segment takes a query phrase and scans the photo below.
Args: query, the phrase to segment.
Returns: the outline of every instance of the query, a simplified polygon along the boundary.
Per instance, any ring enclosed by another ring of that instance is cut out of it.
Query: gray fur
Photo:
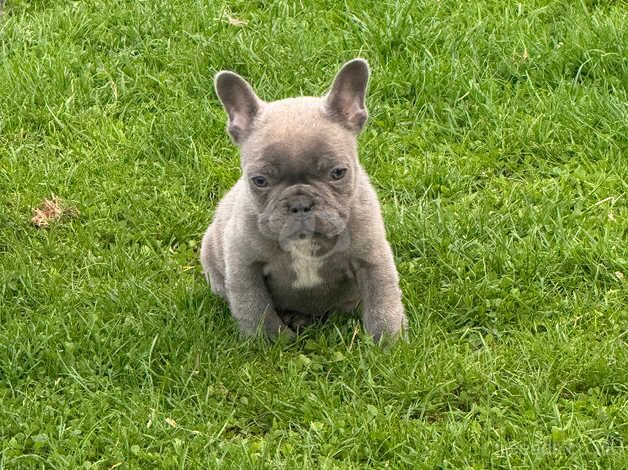
[[[229,119],[227,130],[240,150],[242,176],[219,203],[212,222],[203,237],[200,260],[213,292],[225,298],[242,332],[249,336],[261,332],[272,338],[282,331],[288,334],[333,311],[352,311],[361,302],[364,328],[376,339],[398,336],[407,325],[392,251],[387,241],[378,198],[358,160],[357,137],[367,118],[367,110],[364,102],[369,74],[367,61],[355,59],[342,66],[328,94],[322,98],[302,97],[270,102],[263,102],[244,79],[231,72],[220,72],[215,79],[216,91],[226,109]],[[268,186],[258,187],[251,178],[263,176]]]

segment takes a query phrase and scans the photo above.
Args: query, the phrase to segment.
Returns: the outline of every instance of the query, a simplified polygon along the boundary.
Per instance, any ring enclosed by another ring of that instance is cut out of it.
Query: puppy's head
[[[243,78],[232,72],[219,72],[215,81],[216,91],[228,114],[228,132],[240,150],[242,170],[258,216],[258,226],[261,232],[284,244],[293,240],[317,237],[330,240],[344,232],[349,216],[356,185],[358,167],[356,138],[369,116],[364,102],[369,75],[368,63],[361,59],[354,59],[343,66],[336,76],[328,93],[322,97],[300,97],[271,102],[263,102]]]

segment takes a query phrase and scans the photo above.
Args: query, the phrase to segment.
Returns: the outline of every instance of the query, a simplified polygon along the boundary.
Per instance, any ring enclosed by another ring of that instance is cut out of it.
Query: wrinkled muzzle
[[[305,246],[302,242],[313,241],[315,249],[308,248],[307,252],[299,253],[305,256],[321,257],[333,251],[344,250],[348,249],[348,234],[346,229],[349,215],[348,210],[341,207],[332,199],[326,198],[318,194],[308,193],[288,193],[275,201],[271,201],[263,212],[258,216],[258,228],[262,234],[278,242],[283,250],[294,252],[296,246]]]

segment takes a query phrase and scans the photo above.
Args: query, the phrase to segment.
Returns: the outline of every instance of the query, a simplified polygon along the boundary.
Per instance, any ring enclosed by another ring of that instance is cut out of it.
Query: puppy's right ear
[[[263,104],[247,81],[235,73],[228,71],[221,71],[215,77],[215,86],[216,92],[226,111],[229,119],[227,129],[233,140],[236,144],[240,143],[245,139],[252,129],[254,119]]]

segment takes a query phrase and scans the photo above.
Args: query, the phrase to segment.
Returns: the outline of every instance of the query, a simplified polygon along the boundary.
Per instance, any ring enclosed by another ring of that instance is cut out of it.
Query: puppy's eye
[[[261,176],[255,176],[251,178],[251,180],[255,186],[262,188],[268,186],[268,182],[265,177]]]
[[[348,169],[344,168],[335,168],[331,171],[330,175],[331,179],[336,181],[342,179],[345,175]]]

